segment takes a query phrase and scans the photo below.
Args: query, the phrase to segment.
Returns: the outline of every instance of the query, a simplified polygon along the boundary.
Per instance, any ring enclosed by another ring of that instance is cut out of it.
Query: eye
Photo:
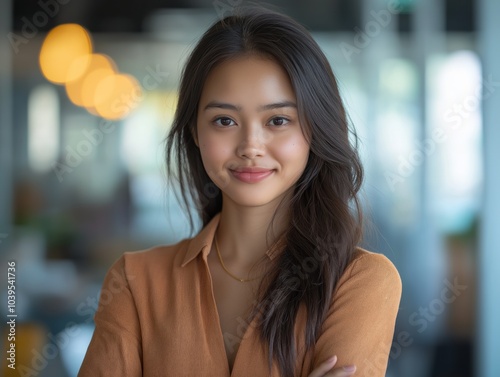
[[[290,120],[284,117],[276,117],[271,120],[271,124],[274,126],[278,126],[276,127],[287,125],[285,124],[288,124],[283,122],[289,122]]]
[[[224,127],[232,125],[229,123],[233,122],[232,119],[231,119],[227,117],[219,117],[215,119],[214,119],[213,123],[214,123],[219,126]],[[222,123],[218,123],[219,119],[221,122]]]

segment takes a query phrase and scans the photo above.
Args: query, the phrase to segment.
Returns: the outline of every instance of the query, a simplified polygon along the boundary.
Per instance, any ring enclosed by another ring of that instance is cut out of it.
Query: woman
[[[275,11],[257,7],[247,7],[216,23],[204,34],[192,52],[183,70],[175,119],[167,139],[167,163],[169,175],[176,173],[193,228],[193,222],[188,207],[191,198],[203,222],[203,229],[194,238],[186,238],[174,245],[159,246],[139,252],[126,252],[107,273],[95,318],[96,328],[78,376],[294,376],[315,377],[356,375],[381,377],[385,374],[401,293],[401,280],[393,264],[384,256],[360,248],[361,216],[357,194],[362,182],[363,172],[357,152],[350,142],[348,124],[335,79],[327,59],[306,29],[290,18]]]

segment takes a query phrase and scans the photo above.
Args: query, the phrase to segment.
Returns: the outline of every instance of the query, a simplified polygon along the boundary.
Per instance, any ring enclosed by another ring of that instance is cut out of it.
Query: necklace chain
[[[233,278],[241,282],[247,282],[252,281],[257,279],[258,278],[250,279],[242,279],[232,274],[226,267],[223,261],[218,247],[217,239],[214,235],[215,244],[219,259],[224,270]]]

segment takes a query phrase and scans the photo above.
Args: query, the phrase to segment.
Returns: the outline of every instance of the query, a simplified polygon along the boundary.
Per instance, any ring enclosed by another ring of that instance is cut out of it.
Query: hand
[[[314,370],[310,373],[308,377],[345,377],[352,376],[356,370],[356,366],[352,365],[337,368],[332,370],[333,366],[337,363],[337,357],[336,355],[322,363]]]

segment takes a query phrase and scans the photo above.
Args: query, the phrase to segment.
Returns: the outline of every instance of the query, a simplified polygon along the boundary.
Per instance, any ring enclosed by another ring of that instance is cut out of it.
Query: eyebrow
[[[211,101],[205,106],[204,111],[205,111],[211,108],[216,108],[232,110],[240,112],[243,107],[217,101]],[[289,107],[293,108],[297,108],[297,106],[294,102],[285,100],[286,101],[282,101],[261,106],[258,109],[259,112],[273,109]]]

